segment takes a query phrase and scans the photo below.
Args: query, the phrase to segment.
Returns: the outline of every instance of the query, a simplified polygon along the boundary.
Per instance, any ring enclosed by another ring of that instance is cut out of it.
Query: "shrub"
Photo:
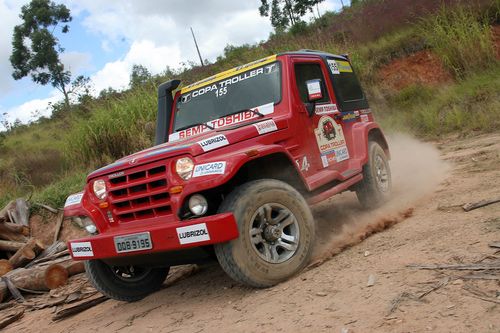
[[[496,62],[495,55],[490,26],[486,18],[480,18],[476,12],[469,8],[463,7],[458,7],[452,10],[442,7],[438,15],[433,16],[423,19],[419,29],[433,50],[441,59],[444,64],[456,78],[463,78],[469,74],[489,67]]]

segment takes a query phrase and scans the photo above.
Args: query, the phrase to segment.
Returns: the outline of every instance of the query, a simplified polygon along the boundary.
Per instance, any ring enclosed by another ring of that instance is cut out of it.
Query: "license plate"
[[[117,253],[121,253],[138,251],[143,250],[152,249],[152,243],[149,232],[143,232],[145,233],[140,233],[123,236],[114,237],[115,248]]]

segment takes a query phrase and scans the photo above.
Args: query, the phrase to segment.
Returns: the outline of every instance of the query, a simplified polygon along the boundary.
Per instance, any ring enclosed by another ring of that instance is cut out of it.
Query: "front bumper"
[[[157,223],[149,225],[138,223],[132,227],[130,226],[125,229],[119,228],[113,228],[107,229],[104,233],[94,236],[69,241],[68,246],[71,255],[74,260],[84,260],[113,258],[179,250],[225,242],[229,241],[238,237],[239,233],[233,213],[224,213],[190,220],[162,223]],[[114,238],[120,236],[126,236],[135,234],[149,232],[152,244],[151,249],[122,253],[118,253],[115,244]]]

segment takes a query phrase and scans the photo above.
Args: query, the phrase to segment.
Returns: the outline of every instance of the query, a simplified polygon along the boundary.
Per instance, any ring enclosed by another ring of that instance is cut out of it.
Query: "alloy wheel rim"
[[[252,217],[249,231],[250,239],[253,248],[261,259],[269,263],[276,264],[282,263],[290,259],[296,253],[299,243],[300,232],[298,222],[294,215],[289,209],[282,205],[277,203],[267,203],[258,208]]]

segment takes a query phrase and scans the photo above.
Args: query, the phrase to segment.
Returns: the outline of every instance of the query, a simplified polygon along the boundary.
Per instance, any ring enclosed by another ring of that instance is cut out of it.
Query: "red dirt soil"
[[[428,50],[423,50],[404,58],[397,59],[379,69],[379,79],[383,86],[392,90],[400,90],[411,85],[420,84],[431,86],[452,81],[452,76],[446,70],[440,60]]]
[[[500,59],[500,25],[494,25],[496,26],[492,26],[492,36],[494,43],[496,51],[496,55],[497,59]]]

